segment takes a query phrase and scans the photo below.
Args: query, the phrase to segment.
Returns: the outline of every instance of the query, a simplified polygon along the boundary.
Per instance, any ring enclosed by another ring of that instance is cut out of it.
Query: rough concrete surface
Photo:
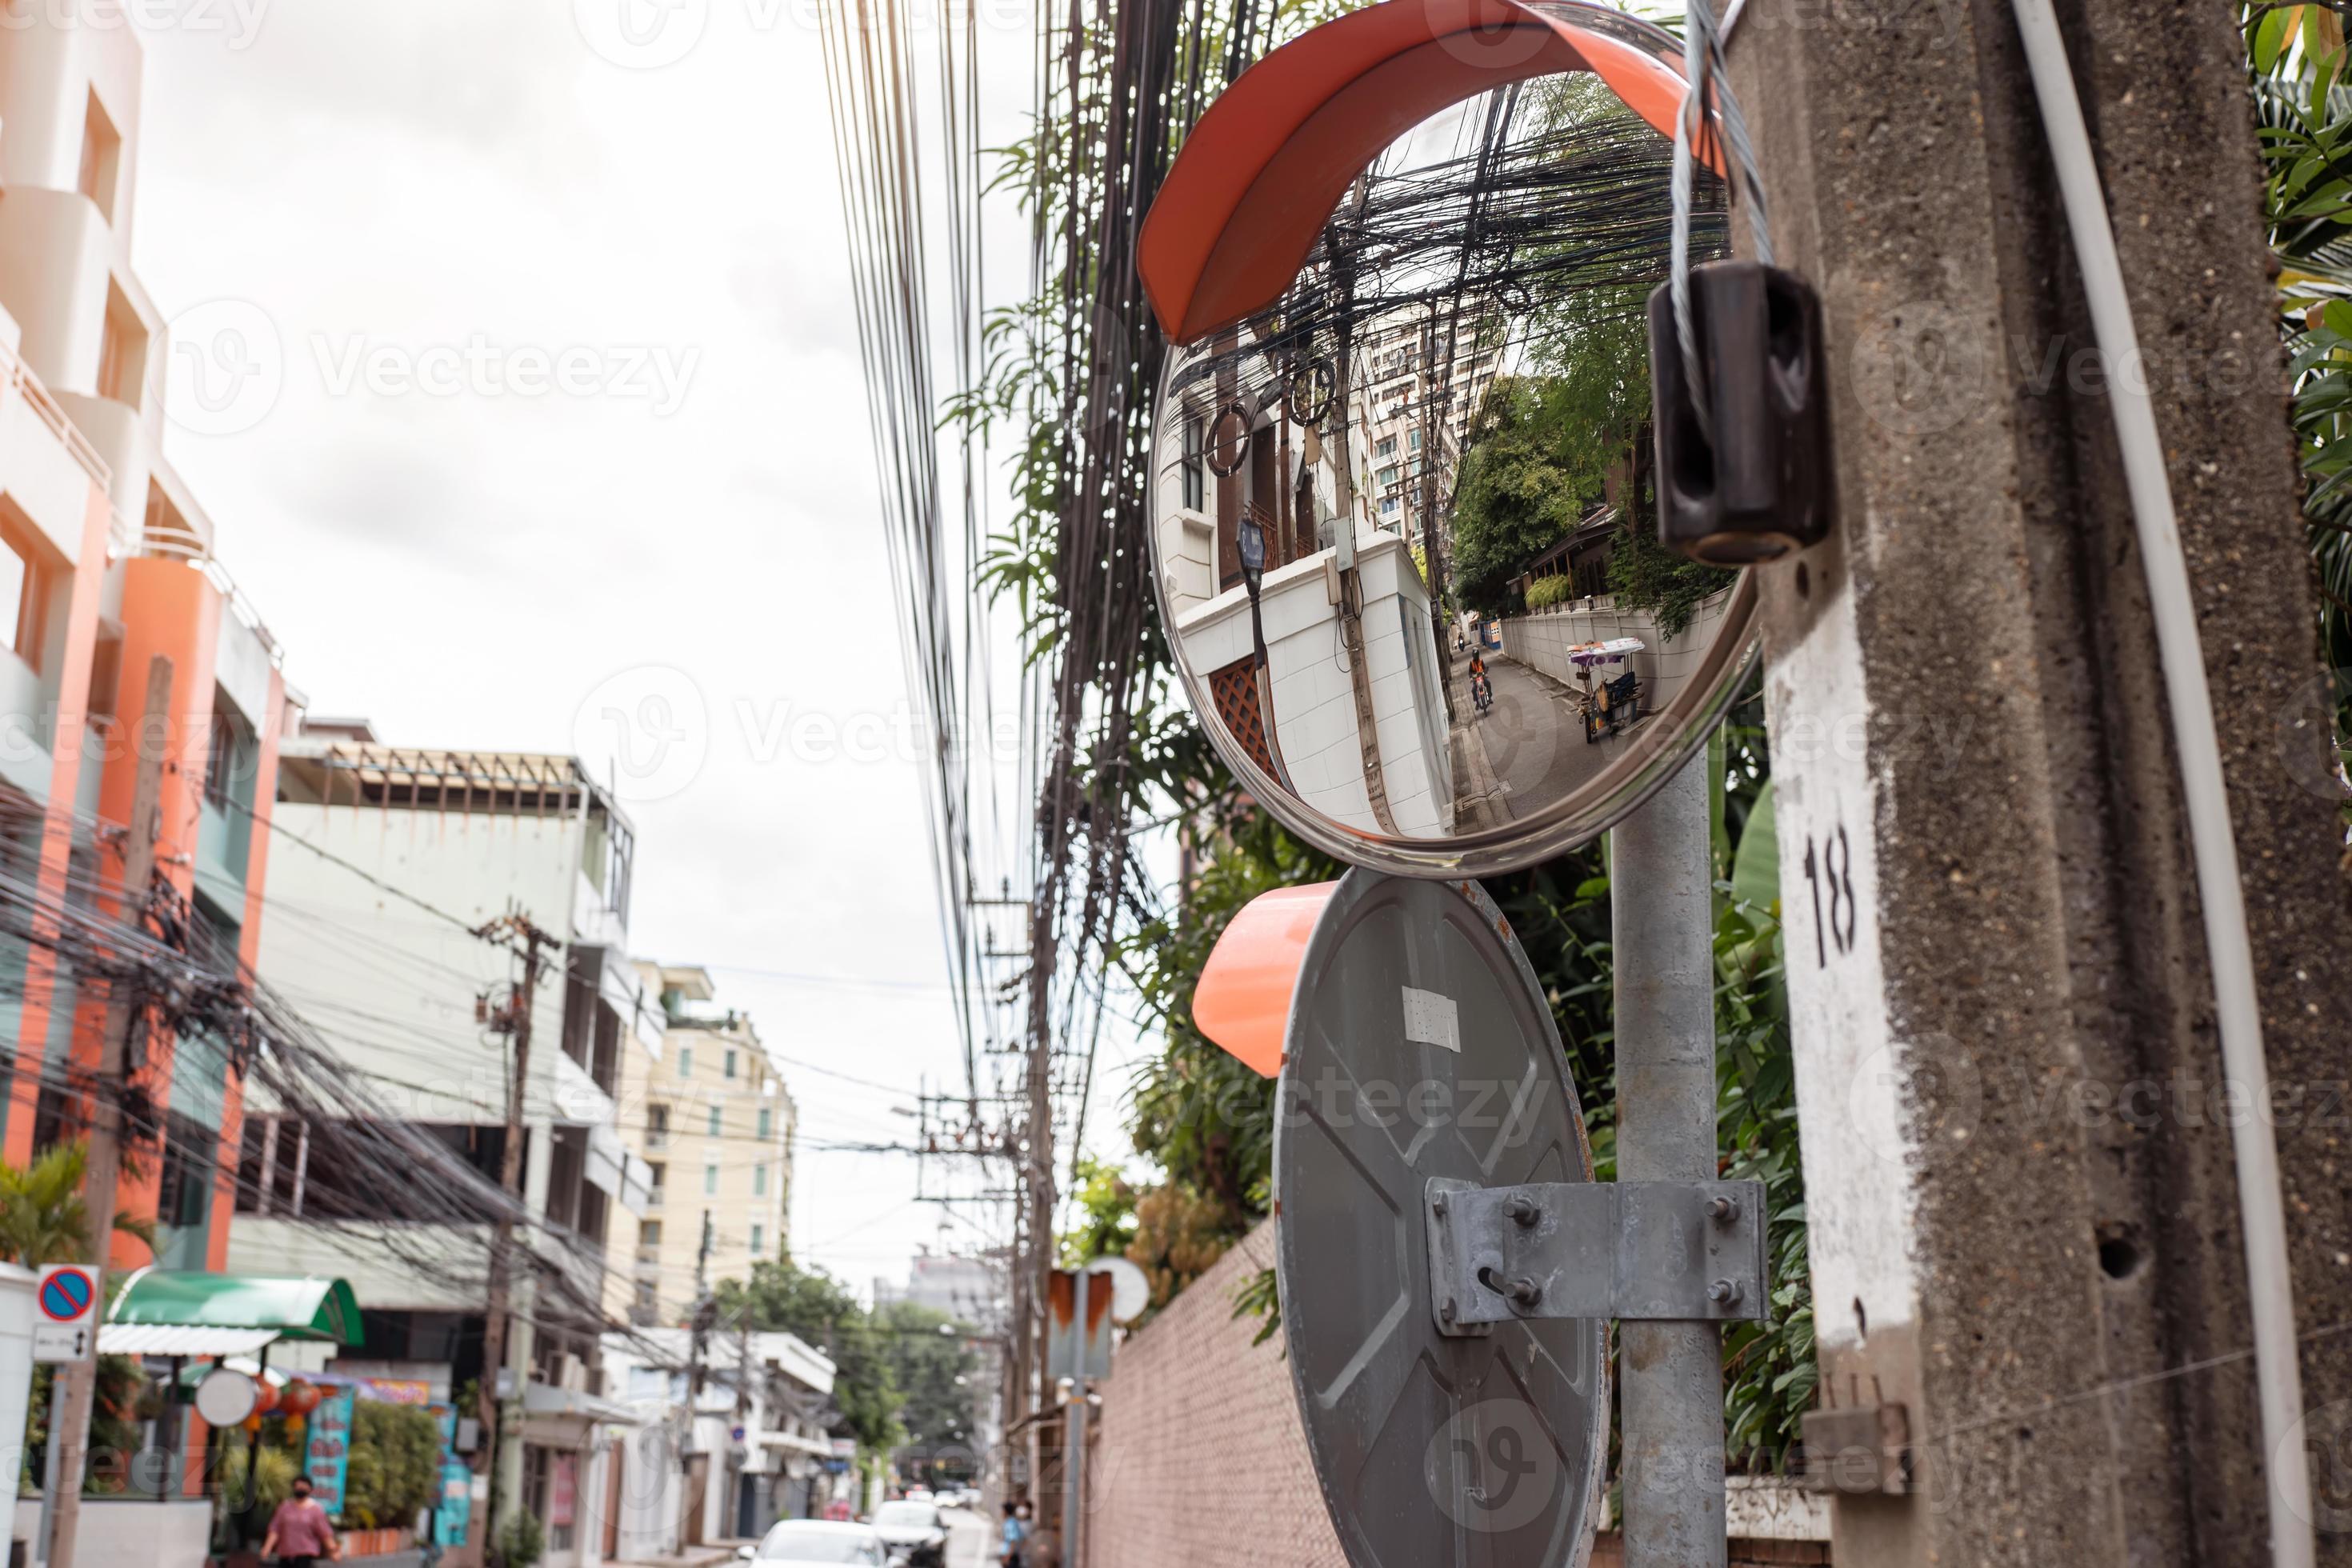
[[[1851,592],[1870,691],[1876,920],[1893,1032],[1911,1054],[1916,1332],[1876,1336],[1822,1301],[1824,1371],[1835,1386],[1909,1405],[1923,1491],[1840,1504],[1838,1551],[1856,1562],[2114,1565],[2263,1562],[2266,1513],[2228,1113],[2159,670],[2096,361],[2012,20],[2001,0],[1882,0],[1832,8],[1756,0],[1733,65],[1766,163],[1781,258],[1824,292],[1842,515],[1832,543],[1765,574],[1768,648],[1789,648],[1839,593]],[[2320,671],[2258,204],[2259,175],[2231,6],[2062,0],[2058,6],[2092,121],[2158,406],[2215,689],[2258,964],[2303,1324],[2333,1324],[2352,1285],[2343,1147],[2347,1044],[2335,1025],[2352,984],[2352,900],[2326,793],[2310,785],[2320,736],[2294,727]],[[2305,1404],[2316,1412],[2352,1401],[2352,1352],[2342,1338],[2305,1340]],[[1901,742],[1922,716],[1966,738],[1958,751]],[[2322,1563],[2352,1563],[2352,1534],[2322,1534]]]

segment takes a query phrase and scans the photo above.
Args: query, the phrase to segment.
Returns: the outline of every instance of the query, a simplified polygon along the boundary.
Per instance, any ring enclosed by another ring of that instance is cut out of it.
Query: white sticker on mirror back
[[[1436,1046],[1457,1053],[1461,1051],[1456,1005],[1453,999],[1444,994],[1406,986],[1402,988],[1406,1037],[1413,1042]]]

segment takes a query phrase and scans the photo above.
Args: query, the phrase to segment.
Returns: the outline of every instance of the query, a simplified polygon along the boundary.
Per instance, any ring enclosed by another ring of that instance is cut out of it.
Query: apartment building
[[[720,1004],[709,974],[702,968],[639,963],[635,970],[644,993],[658,1004],[661,1035],[658,1051],[629,1057],[620,1089],[623,1141],[648,1167],[648,1206],[634,1223],[616,1215],[612,1250],[633,1260],[626,1289],[607,1297],[613,1315],[637,1325],[674,1325],[685,1321],[698,1296],[698,1283],[747,1278],[754,1265],[783,1257],[787,1244],[796,1111],[788,1090],[748,1016]]]
[[[1480,402],[1504,363],[1505,338],[1500,321],[1486,316],[1454,323],[1452,358],[1444,359],[1447,321],[1421,310],[1395,311],[1365,325],[1355,368],[1355,415],[1369,461],[1363,496],[1370,522],[1381,529],[1419,537],[1424,466],[1435,463],[1441,530],[1453,479]]]
[[[546,1521],[567,1511],[561,1499],[601,1496],[612,1455],[605,1426],[626,1416],[596,1394],[612,1215],[652,1214],[648,1172],[618,1136],[616,1095],[627,1063],[650,1054],[661,1038],[625,951],[635,842],[627,816],[571,756],[386,746],[364,720],[320,720],[283,742],[276,782],[275,915],[259,949],[259,974],[309,1018],[338,1057],[373,1081],[382,1099],[496,1181],[504,1144],[508,1079],[504,1043],[484,1028],[477,1003],[516,981],[516,955],[468,929],[517,910],[557,940],[549,975],[530,999],[533,1043],[522,1099],[524,1198],[551,1237],[510,1306],[504,1367],[520,1384],[523,1426],[502,1491]],[[304,1126],[257,1108],[227,1261],[232,1271],[335,1275],[351,1282],[364,1314],[366,1342],[338,1363],[352,1373],[425,1384],[442,1400],[470,1382],[496,1383],[481,1351],[488,1311],[487,1227],[410,1226],[403,1259],[377,1242],[383,1222],[403,1222],[401,1187],[382,1173],[321,1171]],[[593,1533],[579,1521],[549,1526],[549,1564],[594,1561]],[[332,1185],[335,1219],[306,1205],[306,1192]],[[438,1267],[414,1262],[428,1247]]]
[[[121,880],[122,837],[100,829],[130,819],[142,747],[164,751],[158,868],[217,950],[250,964],[257,955],[270,845],[252,815],[274,793],[278,742],[301,703],[283,679],[281,649],[220,563],[215,522],[166,458],[163,364],[171,349],[163,317],[131,267],[141,131],[142,43],[131,26],[87,26],[74,6],[14,11],[0,38],[0,858],[10,876],[45,899],[105,902],[93,885]],[[156,1224],[156,1247],[118,1233],[118,1267],[222,1268],[229,1241],[229,1181],[239,1156],[243,1096],[217,1041],[151,1037],[141,1072],[158,1109],[160,1152],[125,1176],[122,1207]],[[0,1103],[0,1150],[13,1163],[79,1130],[103,1016],[38,946],[8,951],[0,1041],[10,1091]]]

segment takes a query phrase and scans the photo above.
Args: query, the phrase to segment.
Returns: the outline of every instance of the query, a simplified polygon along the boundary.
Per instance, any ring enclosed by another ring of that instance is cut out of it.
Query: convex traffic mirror
[[[1150,500],[1154,584],[1169,640],[1200,721],[1245,788],[1301,837],[1356,865],[1408,876],[1475,876],[1517,868],[1593,838],[1672,775],[1721,717],[1754,653],[1752,587],[1739,572],[1690,561],[1659,545],[1643,306],[1666,269],[1679,44],[1659,30],[1599,5],[1444,6],[1391,4],[1356,13],[1271,56],[1223,94],[1192,135],[1145,226],[1144,279],[1171,342],[1158,405]],[[1694,258],[1724,254],[1721,187],[1701,177]]]

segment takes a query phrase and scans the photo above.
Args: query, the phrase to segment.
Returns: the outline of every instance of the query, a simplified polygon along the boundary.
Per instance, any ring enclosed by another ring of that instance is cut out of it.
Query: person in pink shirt
[[[309,1568],[322,1561],[331,1561],[339,1556],[339,1542],[326,1510],[312,1496],[312,1486],[307,1476],[297,1476],[292,1482],[292,1495],[278,1508],[272,1518],[261,1553],[265,1558],[275,1556],[288,1568]]]

